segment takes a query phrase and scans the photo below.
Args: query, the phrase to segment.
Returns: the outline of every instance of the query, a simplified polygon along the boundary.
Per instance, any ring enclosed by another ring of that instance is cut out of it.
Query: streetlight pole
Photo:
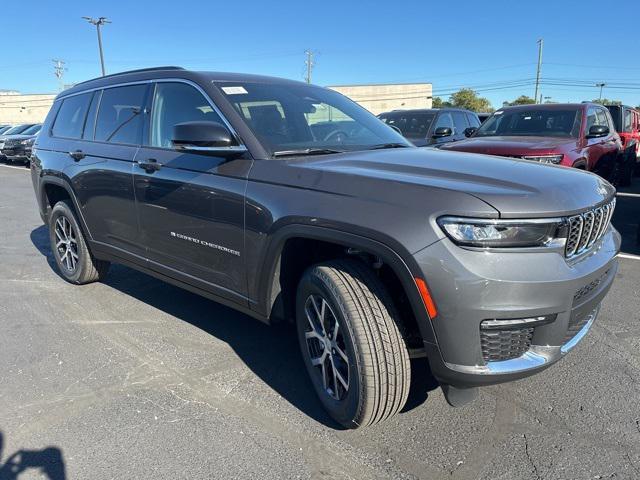
[[[603,90],[604,86],[606,86],[606,83],[597,83],[596,86],[599,87],[600,87],[600,92],[599,99],[601,102],[602,98]]]
[[[96,26],[98,42],[100,59],[101,65],[102,76],[105,76],[105,68],[103,50],[102,43],[101,30],[101,26],[108,23],[112,23],[105,17],[100,17],[97,19],[90,17],[81,17],[86,20],[91,24]]]

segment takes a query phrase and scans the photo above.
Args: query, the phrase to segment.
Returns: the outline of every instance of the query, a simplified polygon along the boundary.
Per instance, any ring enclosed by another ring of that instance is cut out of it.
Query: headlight
[[[526,160],[536,161],[541,163],[552,164],[560,164],[563,159],[563,155],[544,155],[540,156],[523,156],[522,158]]]
[[[518,247],[522,248],[527,247],[563,246],[566,240],[566,229],[564,221],[560,219],[523,220],[497,220],[475,219],[456,217],[442,217],[438,219],[438,223],[445,233],[456,243],[460,245],[485,248],[492,247],[499,248]]]

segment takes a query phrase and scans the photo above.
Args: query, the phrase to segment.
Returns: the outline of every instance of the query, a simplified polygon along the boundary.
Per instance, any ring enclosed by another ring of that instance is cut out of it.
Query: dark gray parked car
[[[477,386],[519,379],[545,369],[568,353],[588,332],[616,273],[620,236],[610,224],[615,191],[606,181],[589,173],[530,162],[416,148],[368,112],[334,91],[289,80],[239,74],[191,72],[173,66],[112,75],[80,84],[58,95],[34,148],[31,173],[42,218],[49,226],[51,246],[59,271],[70,283],[83,284],[104,278],[111,262],[121,263],[230,306],[267,323],[282,319],[295,321],[303,359],[319,399],[333,418],[350,428],[377,423],[400,411],[408,397],[411,374],[410,355],[425,355],[450,404],[459,405],[473,399]]]
[[[426,146],[437,147],[441,145],[465,139],[479,127],[481,123],[476,113],[467,110],[456,108],[442,108],[438,109],[426,109],[396,110],[377,115],[385,123],[398,131],[416,146]]]

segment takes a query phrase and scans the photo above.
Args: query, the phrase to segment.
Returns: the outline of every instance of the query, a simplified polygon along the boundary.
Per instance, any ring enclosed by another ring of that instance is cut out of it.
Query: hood
[[[5,140],[22,140],[29,139],[37,137],[37,134],[33,135],[29,135],[15,134],[17,135],[1,136],[0,135],[0,139]]]
[[[566,149],[573,149],[577,147],[577,139],[573,138],[519,136],[493,136],[489,137],[474,137],[443,146],[442,150],[451,150],[475,153],[480,153],[493,155],[514,156],[547,154]]]
[[[575,169],[544,164],[523,160],[422,148],[399,148],[393,149],[353,152],[321,157],[311,157],[295,161],[298,167],[352,176],[389,182],[379,188],[401,188],[401,184],[409,184],[470,194],[490,205],[497,210],[502,218],[530,218],[572,215],[614,197],[615,190],[608,182],[593,174]],[[327,183],[324,188],[328,190],[338,188]]]

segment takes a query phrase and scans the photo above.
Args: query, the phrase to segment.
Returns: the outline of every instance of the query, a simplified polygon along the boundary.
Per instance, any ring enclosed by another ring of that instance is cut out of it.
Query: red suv
[[[468,129],[466,134],[471,138],[443,146],[441,150],[450,150],[513,157],[593,171],[615,182],[623,151],[621,139],[615,129],[613,120],[608,110],[601,105],[590,103],[580,104],[549,104],[506,107],[497,111],[476,130]]]
[[[617,131],[621,138],[625,154],[620,176],[622,185],[630,184],[634,171],[640,172],[640,111],[628,106],[620,105],[611,105],[607,107],[613,119]]]

